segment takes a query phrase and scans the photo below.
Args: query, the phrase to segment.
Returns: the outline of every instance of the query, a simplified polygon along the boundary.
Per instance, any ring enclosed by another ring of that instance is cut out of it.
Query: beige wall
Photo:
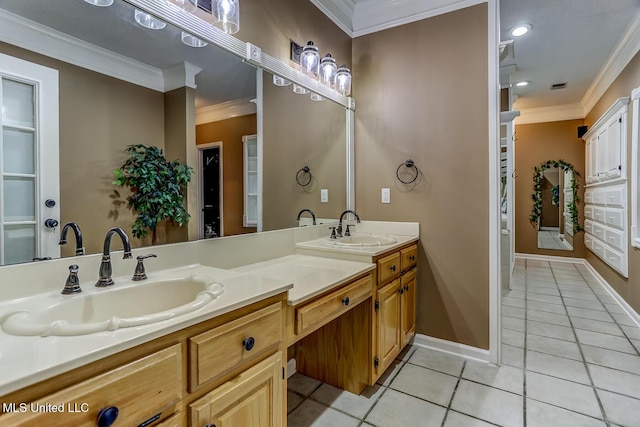
[[[264,158],[263,191],[263,231],[297,226],[296,216],[301,209],[306,208],[313,210],[317,218],[338,218],[346,206],[346,117],[345,108],[330,101],[316,102],[310,100],[309,95],[299,95],[292,92],[291,87],[278,87],[270,83],[271,75],[264,72],[265,78],[263,108],[263,154]],[[308,186],[299,186],[296,181],[296,173],[305,166],[309,166],[312,179]],[[327,189],[329,193],[329,203],[320,203],[320,189]]]
[[[584,192],[584,176],[585,154],[584,141],[577,137],[577,127],[583,124],[583,120],[569,120],[563,121],[516,125],[515,130],[516,139],[515,146],[515,167],[516,171],[515,188],[515,253],[576,257],[585,257],[583,233],[579,233],[574,236],[573,251],[542,249],[537,249],[537,230],[529,219],[533,205],[532,199],[534,167],[538,167],[548,160],[563,160],[573,165],[580,175],[578,196],[582,201]],[[583,213],[584,207],[583,203],[579,201],[578,205],[580,225],[583,225],[584,218]]]
[[[71,221],[77,222],[81,228],[87,253],[101,252],[106,231],[113,226],[122,226],[130,235],[131,225],[135,218],[128,208],[126,198],[129,194],[128,189],[115,187],[112,183],[114,170],[118,168],[125,159],[125,149],[127,145],[142,143],[164,147],[164,109],[163,94],[0,42],[0,52],[58,70],[60,95],[60,190],[61,224]],[[70,243],[62,247],[62,256],[73,255],[73,239],[69,238]],[[132,238],[132,245],[136,247],[150,244],[150,238],[142,242]],[[113,248],[119,247],[114,238]]]
[[[636,312],[640,312],[640,250],[629,245],[629,256],[628,261],[630,278],[626,279],[613,270],[604,263],[592,252],[586,250],[586,258],[617,292],[634,308]],[[604,112],[620,97],[629,97],[632,89],[640,86],[640,54],[636,54],[633,59],[616,79],[586,117],[585,124],[591,127]],[[632,106],[630,103],[627,128],[627,163],[630,167],[631,155],[631,128]],[[628,181],[632,178],[628,167],[626,173]],[[630,219],[631,207],[629,202],[629,219],[628,230],[630,230]],[[630,191],[626,200],[631,200]]]
[[[255,232],[256,228],[243,228],[244,199],[243,164],[243,136],[257,134],[256,114],[251,114],[196,126],[196,144],[203,144],[222,141],[223,193],[223,220],[225,236]]]
[[[354,39],[353,44],[354,97],[359,101],[356,116],[356,208],[361,217],[368,220],[419,221],[420,225],[417,332],[485,349],[489,348],[489,240],[488,97],[487,4],[483,4]],[[397,166],[411,157],[422,173],[416,185],[400,185],[395,176]],[[391,188],[391,204],[380,204],[380,194],[383,187]]]

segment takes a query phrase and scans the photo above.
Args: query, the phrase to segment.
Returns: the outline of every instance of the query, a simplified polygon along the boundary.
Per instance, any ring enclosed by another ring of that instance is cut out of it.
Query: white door
[[[0,54],[0,103],[2,107],[0,118],[1,131],[0,136],[0,256],[0,265],[30,261],[34,258],[59,257],[60,252],[58,244],[59,226],[50,227],[60,221],[59,192],[59,163],[58,144],[59,140],[58,85],[58,71],[5,55]]]

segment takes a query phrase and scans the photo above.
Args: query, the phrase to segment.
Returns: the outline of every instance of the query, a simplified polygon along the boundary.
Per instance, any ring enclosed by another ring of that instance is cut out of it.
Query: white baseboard
[[[289,378],[297,372],[296,367],[296,359],[294,358],[292,358],[287,361],[287,378]]]
[[[515,259],[528,259],[550,261],[555,262],[578,263],[584,263],[586,260],[582,258],[568,257],[559,256],[543,255],[531,254],[519,253],[515,253]]]
[[[615,290],[600,274],[585,258],[583,263],[589,270],[598,280],[604,288],[610,295],[631,318],[635,322],[638,327],[640,327],[640,315],[627,303],[625,299],[618,294]]]
[[[473,360],[489,363],[490,361],[490,351],[454,342],[428,336],[421,334],[415,334],[413,341],[414,346],[441,351]]]

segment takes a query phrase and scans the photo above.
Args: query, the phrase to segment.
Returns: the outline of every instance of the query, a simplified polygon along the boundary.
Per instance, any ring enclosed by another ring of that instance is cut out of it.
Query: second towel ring
[[[417,167],[411,159],[409,159],[399,165],[396,171],[396,176],[398,180],[404,184],[410,184],[414,182],[417,178],[419,174],[419,171]],[[400,176],[400,170],[403,166],[407,168],[414,168],[415,170],[415,175],[411,180],[407,181],[403,180]]]
[[[311,182],[312,178],[312,174],[310,173],[310,169],[309,167],[305,165],[304,167],[299,170],[296,174],[296,180],[297,184],[303,187],[308,186]],[[303,180],[306,173],[307,177],[306,181]]]

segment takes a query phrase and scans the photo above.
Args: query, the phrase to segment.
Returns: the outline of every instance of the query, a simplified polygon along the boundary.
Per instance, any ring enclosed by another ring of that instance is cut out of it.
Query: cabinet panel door
[[[214,425],[218,427],[280,427],[282,423],[282,398],[283,394],[282,363],[282,353],[278,352],[226,383],[217,388],[189,406],[189,421],[191,427],[200,427],[206,425]]]
[[[376,373],[382,373],[400,351],[400,291],[400,280],[397,279],[377,290],[377,300],[379,304],[377,319],[377,331],[378,347],[377,351],[379,362]]]
[[[402,347],[409,343],[412,338],[415,331],[416,317],[416,270],[415,268],[401,277],[401,283],[403,291],[401,298],[401,327]]]
[[[608,176],[609,178],[618,177],[621,175],[621,118],[617,117],[611,121],[607,127],[606,138],[606,146],[607,154],[606,161]]]

